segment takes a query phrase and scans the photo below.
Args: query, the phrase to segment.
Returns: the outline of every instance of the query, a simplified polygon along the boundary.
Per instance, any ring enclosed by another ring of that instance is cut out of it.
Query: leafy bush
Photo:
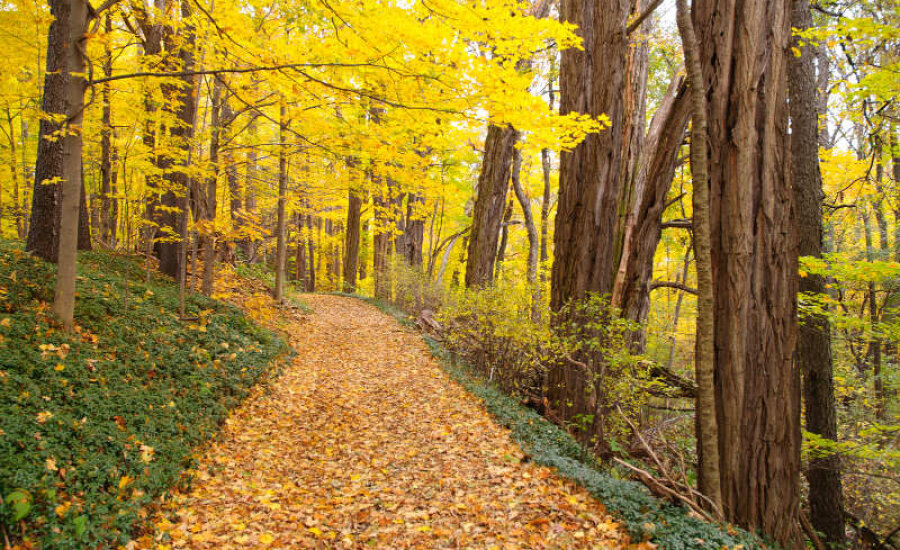
[[[48,313],[56,267],[24,253],[13,244],[0,243],[0,498],[0,525],[8,536],[38,542],[42,548],[82,548],[111,546],[127,541],[133,525],[144,516],[142,508],[179,481],[195,447],[213,434],[230,411],[269,370],[274,358],[286,349],[281,341],[251,324],[236,308],[193,293],[186,297],[186,314],[192,321],[179,320],[177,286],[156,276],[146,284],[140,263],[127,257],[88,252],[80,255],[75,334],[64,334]]]

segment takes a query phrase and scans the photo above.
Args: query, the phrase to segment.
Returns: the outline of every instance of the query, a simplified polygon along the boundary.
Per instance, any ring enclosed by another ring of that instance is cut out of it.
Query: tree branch
[[[629,24],[626,30],[627,34],[631,34],[633,32],[662,4],[662,0],[654,0],[637,18]]]
[[[660,288],[670,288],[680,290],[688,293],[693,295],[697,295],[698,293],[697,289],[687,286],[681,283],[669,281],[652,281],[650,284],[650,291]]]

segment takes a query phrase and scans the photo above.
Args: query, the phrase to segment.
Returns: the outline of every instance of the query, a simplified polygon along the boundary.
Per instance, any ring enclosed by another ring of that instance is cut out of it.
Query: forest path
[[[298,353],[266,391],[258,390],[227,420],[220,438],[209,446],[197,467],[192,488],[165,505],[169,518],[156,521],[158,542],[168,547],[209,548],[619,548],[628,542],[623,530],[586,491],[556,476],[552,470],[522,461],[523,453],[475,399],[446,375],[430,354],[421,337],[360,299],[308,294],[304,299],[315,312],[302,321],[288,321],[291,344]]]

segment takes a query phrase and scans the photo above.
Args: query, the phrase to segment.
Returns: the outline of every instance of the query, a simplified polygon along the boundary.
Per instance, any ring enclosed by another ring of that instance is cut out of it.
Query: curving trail
[[[585,491],[555,476],[549,469],[521,461],[524,455],[472,396],[448,378],[432,358],[421,338],[372,306],[352,298],[312,295],[303,297],[315,312],[302,321],[288,320],[291,343],[298,354],[268,390],[257,390],[228,420],[220,438],[207,449],[196,470],[191,493],[174,496],[158,515],[156,536],[142,539],[140,547],[170,548],[619,548],[628,543],[623,531]]]

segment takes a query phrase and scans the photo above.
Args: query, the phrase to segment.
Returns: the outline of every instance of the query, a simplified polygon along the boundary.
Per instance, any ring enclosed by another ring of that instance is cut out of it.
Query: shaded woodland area
[[[403,310],[459,360],[576,437],[591,458],[700,516],[755,531],[785,548],[899,548],[900,510],[900,318],[900,6],[878,0],[687,0],[354,2],[236,0],[109,0],[97,6],[82,0],[11,0],[0,6],[0,37],[7,45],[0,96],[0,237],[24,242],[27,252],[58,266],[52,310],[65,330],[79,330],[77,250],[95,249],[140,257],[148,284],[155,269],[179,283],[181,318],[192,291],[216,298],[216,279],[235,272],[267,281],[277,302],[302,292],[340,292],[369,296]],[[17,488],[0,478],[0,494]]]

